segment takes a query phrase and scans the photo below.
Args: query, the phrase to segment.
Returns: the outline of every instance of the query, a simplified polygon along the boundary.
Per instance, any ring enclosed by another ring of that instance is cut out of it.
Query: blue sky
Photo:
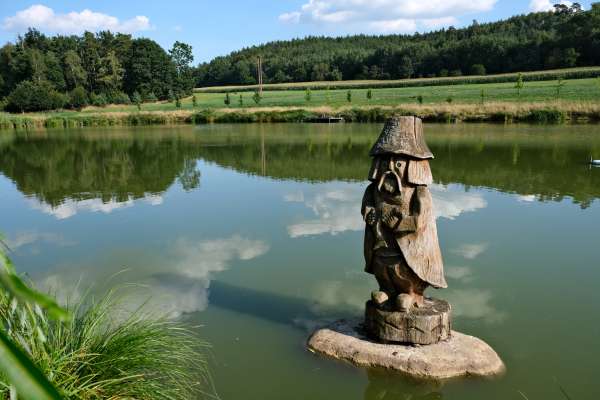
[[[59,0],[35,1],[16,1],[0,0],[0,44],[12,40],[31,25],[48,34],[59,33],[63,34],[78,33],[85,29],[96,31],[106,29],[125,32],[154,39],[165,48],[170,48],[176,39],[193,45],[195,63],[205,61],[241,48],[274,40],[282,40],[311,35],[337,36],[358,33],[374,34],[422,32],[443,27],[469,25],[473,19],[483,22],[492,21],[527,12],[548,9],[557,0],[259,0],[196,0],[192,1],[136,0],[71,1]],[[587,10],[593,0],[579,2]]]

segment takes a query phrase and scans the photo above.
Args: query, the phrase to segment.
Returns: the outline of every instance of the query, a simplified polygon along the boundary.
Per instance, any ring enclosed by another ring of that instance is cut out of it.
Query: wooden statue
[[[428,160],[434,157],[425,143],[421,119],[414,117],[394,117],[387,121],[379,138],[369,153],[374,159],[369,176],[371,183],[365,191],[362,206],[362,214],[366,224],[364,251],[367,272],[375,275],[380,290],[372,293],[372,301],[377,305],[387,304],[391,301],[396,311],[407,312],[415,307],[424,307],[424,291],[430,286],[437,288],[447,288],[444,276],[442,256],[439,245],[431,195],[427,186],[433,182]]]

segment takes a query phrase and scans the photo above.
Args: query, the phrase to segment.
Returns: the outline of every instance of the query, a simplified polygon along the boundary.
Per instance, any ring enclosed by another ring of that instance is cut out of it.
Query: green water
[[[416,382],[380,371],[368,371],[318,357],[305,350],[304,343],[311,329],[336,318],[358,316],[376,281],[362,271],[362,224],[359,207],[369,166],[368,151],[381,125],[289,125],[236,125],[92,129],[14,133],[0,131],[0,230],[4,233],[16,265],[39,286],[56,292],[61,299],[76,298],[86,292],[127,285],[133,305],[149,299],[149,307],[189,321],[213,346],[211,367],[219,394],[224,399],[567,399],[591,399],[600,397],[600,254],[600,169],[587,166],[590,155],[600,159],[600,126],[425,125],[427,140],[437,159],[431,162],[435,181],[432,188],[449,289],[430,293],[449,299],[455,308],[454,329],[483,338],[495,348],[507,364],[507,375],[495,380],[465,379],[439,384]]]

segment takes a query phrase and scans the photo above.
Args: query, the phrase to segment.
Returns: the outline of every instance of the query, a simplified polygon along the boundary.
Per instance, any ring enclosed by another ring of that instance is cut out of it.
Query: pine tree
[[[307,88],[305,92],[305,100],[308,102],[310,102],[312,97],[311,93],[311,89],[309,88]]]
[[[352,94],[351,90],[348,90],[347,93],[346,98],[348,102],[352,102]]]
[[[192,105],[194,108],[197,107],[197,99],[195,95],[193,95],[192,98]]]
[[[372,90],[370,89],[369,88],[366,94],[367,101],[368,100],[370,101],[372,98]]]
[[[230,96],[231,95],[227,92],[225,96],[224,103],[225,105],[229,106],[231,102]]]
[[[522,73],[519,73],[518,76],[515,86],[516,90],[517,88],[518,96],[518,97],[520,101],[521,92],[524,87],[524,84],[523,77]]]

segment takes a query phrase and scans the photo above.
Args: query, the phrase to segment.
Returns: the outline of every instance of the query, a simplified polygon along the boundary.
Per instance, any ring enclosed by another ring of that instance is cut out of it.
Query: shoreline
[[[272,107],[199,109],[192,109],[172,111],[144,111],[96,112],[92,111],[61,113],[0,114],[0,129],[73,128],[91,126],[112,126],[119,125],[127,126],[181,124],[234,123],[294,123],[307,122],[324,117],[341,117],[346,122],[382,122],[393,114],[419,116],[424,122],[467,123],[471,122],[556,124],[567,123],[600,123],[600,103],[588,102],[555,101],[539,103],[492,102],[484,104],[449,104],[343,107],[338,108],[326,107]]]

